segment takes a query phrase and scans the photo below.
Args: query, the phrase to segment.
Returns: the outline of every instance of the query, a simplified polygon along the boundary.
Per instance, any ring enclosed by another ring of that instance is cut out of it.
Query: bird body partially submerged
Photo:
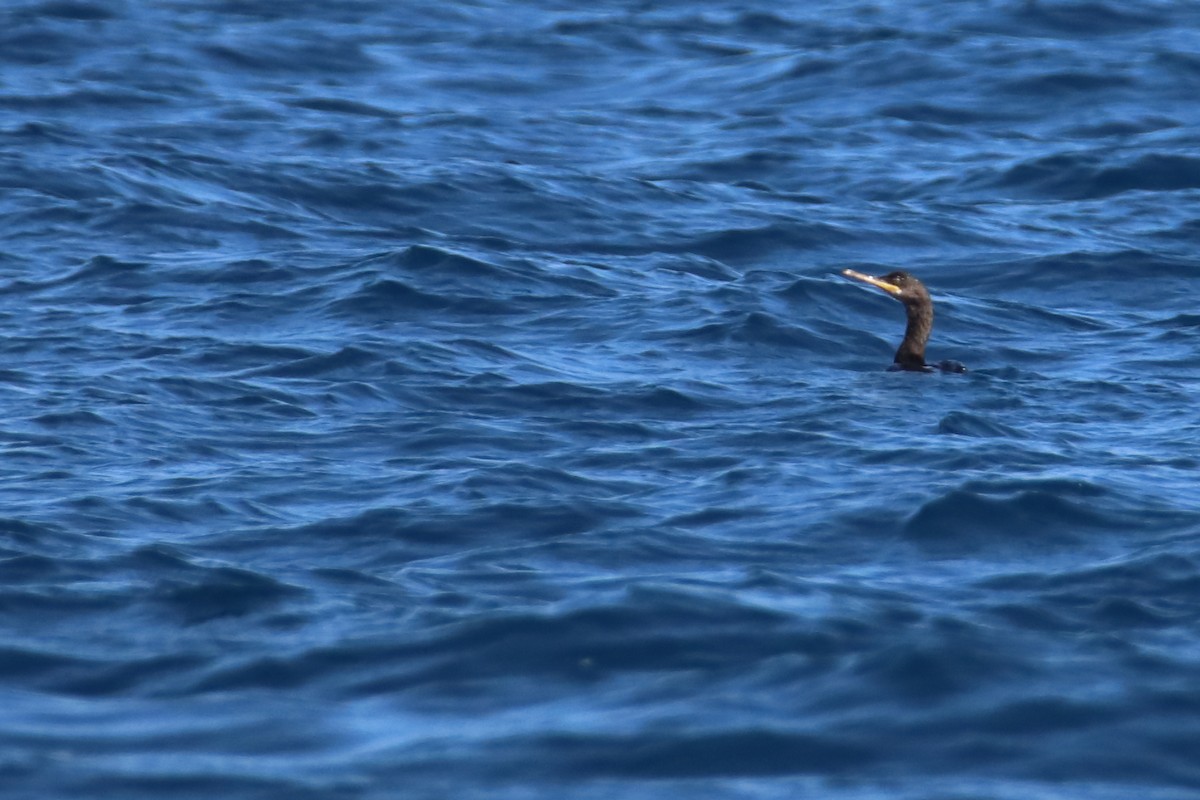
[[[962,373],[967,371],[964,365],[956,361],[942,361],[932,365],[925,362],[925,346],[931,333],[933,320],[933,305],[929,293],[920,281],[908,273],[901,271],[895,271],[881,278],[868,275],[846,268],[841,274],[880,289],[902,302],[906,308],[907,324],[904,337],[895,355],[891,370],[930,372],[936,371]]]

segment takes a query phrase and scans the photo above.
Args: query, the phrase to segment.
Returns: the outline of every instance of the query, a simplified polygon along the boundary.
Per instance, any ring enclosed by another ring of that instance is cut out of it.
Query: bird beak
[[[900,295],[902,291],[900,287],[882,280],[878,278],[849,269],[844,269],[841,273],[847,277],[869,284],[876,287],[892,295],[896,296]]]

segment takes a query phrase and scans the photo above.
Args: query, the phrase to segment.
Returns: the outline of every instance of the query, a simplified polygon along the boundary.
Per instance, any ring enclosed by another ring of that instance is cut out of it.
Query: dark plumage
[[[895,355],[891,369],[896,370],[931,372],[937,370],[945,372],[966,372],[965,366],[956,361],[942,361],[935,365],[928,365],[925,360],[925,347],[932,329],[933,317],[933,303],[927,290],[918,279],[906,272],[896,271],[879,278],[845,268],[843,275],[879,288],[903,303],[907,313],[907,325],[904,337]]]

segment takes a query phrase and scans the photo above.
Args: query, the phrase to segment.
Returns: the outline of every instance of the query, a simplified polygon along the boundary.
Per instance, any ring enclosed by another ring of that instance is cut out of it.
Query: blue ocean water
[[[0,10],[0,775],[4,798],[730,798],[931,799],[1194,798],[1200,791],[1200,429],[1194,404],[1200,382],[1200,5],[1163,0],[1136,3],[1023,0],[830,0],[790,8],[760,0],[569,3],[553,0],[274,2],[242,0],[15,0]],[[966,376],[886,372],[905,319],[898,303],[838,275],[845,266],[875,274],[908,269],[930,286],[938,312],[929,356],[966,362]]]

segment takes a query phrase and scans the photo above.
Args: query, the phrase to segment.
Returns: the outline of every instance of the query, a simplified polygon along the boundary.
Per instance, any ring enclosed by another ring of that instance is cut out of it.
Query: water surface
[[[1200,206],[1200,10],[1175,2],[821,2],[793,10],[762,2],[446,2],[11,2],[0,15],[0,326],[0,776],[11,798],[664,798],[1193,798],[1200,789],[1200,502],[1196,501]],[[904,322],[899,304],[837,275],[843,269],[919,274],[938,304],[930,358],[965,361],[967,376],[886,373]]]

